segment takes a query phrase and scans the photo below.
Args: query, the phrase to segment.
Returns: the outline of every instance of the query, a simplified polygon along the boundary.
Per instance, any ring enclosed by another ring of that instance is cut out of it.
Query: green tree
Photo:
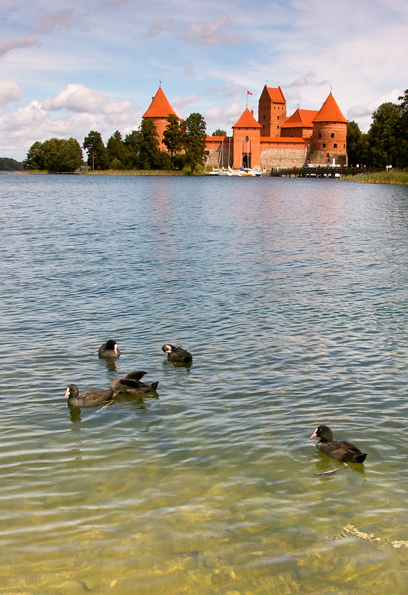
[[[192,174],[198,165],[204,165],[204,158],[207,152],[206,149],[206,124],[202,115],[198,113],[193,113],[183,122],[184,136],[184,143],[187,163],[190,165]]]
[[[109,160],[112,168],[113,167],[112,163],[115,159],[116,166],[118,161],[122,163],[122,168],[125,161],[126,153],[126,147],[122,139],[122,134],[117,130],[108,140],[106,147],[109,155]],[[115,166],[114,169],[118,169]]]
[[[221,129],[216,129],[212,134],[212,136],[226,136],[226,131]]]
[[[4,157],[0,159],[0,170],[3,171],[19,171],[23,170],[23,164],[12,158],[8,158]]]
[[[56,159],[61,147],[61,143],[60,139],[55,138],[51,138],[43,142],[42,147],[43,169],[53,172],[58,171],[58,168],[56,164]]]
[[[399,149],[398,144],[398,130],[400,110],[398,105],[388,102],[379,106],[372,116],[373,121],[368,132],[369,160],[369,164],[375,167],[384,167],[390,164],[395,166]]]
[[[102,140],[101,134],[96,131],[90,131],[89,135],[84,139],[83,148],[88,152],[88,165],[91,166],[92,170],[102,170],[109,169],[109,155],[107,150]]]
[[[82,150],[80,145],[77,140],[71,137],[69,140],[61,140],[59,144],[59,149],[55,157],[53,166],[55,168],[51,171],[72,173],[82,165],[83,161]]]
[[[398,106],[399,110],[398,136],[399,142],[397,161],[396,166],[399,167],[404,168],[408,167],[408,89],[404,91],[404,95],[399,97],[400,105]]]
[[[143,119],[140,128],[140,135],[137,161],[139,169],[157,169],[159,154],[159,142],[156,127],[153,121],[149,119]]]
[[[357,123],[351,120],[347,125],[347,147],[348,161],[349,165],[363,164],[367,164],[368,147],[366,134],[362,133]]]
[[[126,149],[126,155],[124,161],[125,167],[129,169],[137,167],[138,163],[138,155],[140,147],[141,138],[141,134],[139,130],[133,130],[132,132],[126,135],[124,142]]]
[[[34,143],[28,152],[25,164],[26,168],[31,170],[36,169],[46,170],[50,172],[56,172],[71,173],[77,169],[82,163],[82,150],[75,138],[65,139],[50,138],[42,143],[38,142]]]
[[[174,159],[174,155],[180,153],[183,148],[184,144],[184,131],[182,127],[180,119],[174,114],[170,114],[167,119],[168,120],[168,124],[163,134],[163,142],[166,146],[170,154],[171,163],[171,167],[173,167]]]
[[[42,147],[42,142],[36,141],[30,148],[27,153],[25,164],[25,169],[31,170],[35,170],[39,169],[40,170],[44,168],[43,162]]]

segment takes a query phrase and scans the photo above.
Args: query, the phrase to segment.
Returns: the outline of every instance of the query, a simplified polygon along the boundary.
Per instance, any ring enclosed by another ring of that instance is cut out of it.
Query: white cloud
[[[24,37],[17,39],[10,37],[4,37],[0,43],[0,57],[5,55],[14,50],[28,47],[41,44],[33,35],[29,35]]]
[[[4,106],[9,103],[13,102],[18,101],[23,97],[24,93],[22,89],[13,81],[9,80],[0,80],[0,107]]]
[[[350,119],[359,118],[369,116],[371,117],[374,111],[381,105],[388,102],[397,103],[398,101],[398,97],[402,95],[401,91],[397,89],[393,89],[389,94],[378,97],[369,101],[365,104],[361,105],[357,105],[350,108],[347,113],[347,117]]]
[[[84,30],[83,18],[75,15],[74,10],[70,9],[62,9],[44,16],[40,20],[37,29],[38,31],[47,33],[55,30],[61,28],[69,29],[74,27],[78,27]]]
[[[48,111],[67,110],[72,112],[76,112],[98,114],[121,114],[129,111],[132,106],[131,102],[114,100],[106,98],[102,93],[94,89],[90,89],[82,85],[74,84],[69,84],[65,90],[60,93],[54,98],[47,97],[44,102],[43,106],[44,110]]]
[[[220,93],[225,97],[232,97],[247,90],[244,86],[235,84],[231,81],[227,81],[224,85],[218,86],[212,86],[208,88],[205,94],[211,96]]]
[[[230,27],[228,15],[208,22],[195,21],[191,24],[187,30],[181,37],[187,42],[201,45],[216,46],[214,45],[230,44],[234,45],[244,43],[246,39],[237,35],[231,36],[222,31]]]
[[[179,117],[185,117],[185,107],[190,106],[198,102],[198,96],[194,95],[190,95],[183,99],[179,96],[174,97],[170,102],[174,110]]]
[[[157,20],[151,23],[147,32],[144,37],[155,37],[166,31],[173,29],[174,25],[173,19],[166,20]]]
[[[316,86],[326,85],[330,82],[326,80],[316,81],[316,73],[313,71],[308,71],[307,73],[297,78],[291,83],[287,84],[286,87],[295,87]]]

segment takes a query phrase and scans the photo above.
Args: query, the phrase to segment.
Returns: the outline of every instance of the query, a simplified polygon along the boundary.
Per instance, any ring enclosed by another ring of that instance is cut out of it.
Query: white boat
[[[243,175],[241,170],[235,170],[228,166],[228,170],[227,175],[232,176],[239,176],[241,177]]]
[[[246,168],[242,167],[241,170],[242,172],[242,176],[247,177],[261,177],[262,175],[261,171],[259,169],[253,168]]]

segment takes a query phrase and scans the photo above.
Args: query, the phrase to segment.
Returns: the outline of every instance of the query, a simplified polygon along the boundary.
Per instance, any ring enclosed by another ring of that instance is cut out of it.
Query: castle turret
[[[166,150],[166,147],[163,143],[163,134],[168,124],[167,118],[171,114],[176,115],[173,109],[161,87],[160,86],[156,94],[152,99],[152,101],[148,109],[143,115],[143,119],[149,119],[153,121],[156,127],[159,139],[159,150]]]
[[[260,135],[261,125],[255,119],[252,112],[251,113],[247,107],[233,128],[233,167],[238,168],[242,166],[247,167],[260,167]]]
[[[347,136],[347,122],[331,92],[322,107],[313,120],[313,136],[311,146],[312,152],[310,156],[310,162],[321,164],[330,164],[334,163],[343,165],[347,165],[347,148],[346,144]]]
[[[281,133],[281,126],[286,122],[286,101],[281,88],[274,88],[265,86],[259,99],[258,110],[258,121],[261,126],[261,137],[279,137]]]

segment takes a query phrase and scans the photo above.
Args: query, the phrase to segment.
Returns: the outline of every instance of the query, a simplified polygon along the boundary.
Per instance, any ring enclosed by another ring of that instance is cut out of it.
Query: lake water
[[[272,595],[313,594],[406,595],[408,588],[408,432],[408,188],[328,180],[97,176],[38,176],[0,175],[1,219],[0,247],[1,369],[0,593],[10,595],[122,595],[169,594]],[[108,387],[111,379],[134,370],[146,370],[145,382],[159,381],[158,397],[121,398],[102,411],[97,407],[71,413],[64,395],[67,384],[76,383],[81,391]],[[320,422],[329,424],[337,438],[352,440],[368,455],[364,465],[344,466],[318,452],[310,436]],[[165,342],[186,347],[195,356],[192,368],[170,366],[161,348]],[[122,353],[116,365],[97,358],[99,344],[115,338]],[[336,474],[321,474],[342,467]]]

